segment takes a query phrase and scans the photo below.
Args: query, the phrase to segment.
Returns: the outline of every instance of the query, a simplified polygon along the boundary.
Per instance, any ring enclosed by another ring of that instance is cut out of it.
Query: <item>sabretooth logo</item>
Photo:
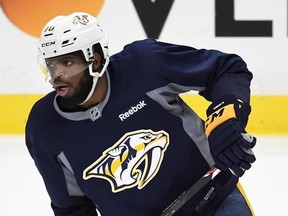
[[[121,121],[123,121],[128,118],[132,115],[137,112],[145,106],[147,105],[143,99],[142,101],[138,101],[140,102],[135,106],[131,106],[131,108],[127,111],[123,113],[120,114],[119,117]]]

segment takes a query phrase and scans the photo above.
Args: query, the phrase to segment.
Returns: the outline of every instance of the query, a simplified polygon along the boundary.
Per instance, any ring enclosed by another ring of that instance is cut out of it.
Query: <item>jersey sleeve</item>
[[[162,49],[163,57],[163,61],[162,76],[169,80],[171,82],[184,86],[189,86],[193,88],[199,89],[199,93],[208,100],[211,101],[215,100],[225,94],[231,93],[236,95],[240,99],[249,103],[250,93],[250,85],[253,75],[248,69],[246,63],[239,55],[226,53],[216,50],[198,49],[187,46],[164,43],[155,41],[154,48],[158,54]]]
[[[69,194],[67,187],[67,179],[65,179],[65,174],[56,156],[50,155],[48,156],[41,153],[38,148],[42,144],[38,141],[37,128],[37,124],[38,119],[42,119],[37,117],[37,112],[34,112],[35,107],[33,107],[28,119],[25,130],[25,139],[27,148],[30,154],[33,159],[36,166],[44,181],[46,189],[50,197],[51,201],[51,206],[53,211],[56,216],[81,216],[85,215],[90,216],[97,216],[96,207],[87,197],[82,194]]]
[[[92,202],[86,197],[85,196],[81,197],[78,197],[74,196],[76,197],[71,197],[71,198],[75,204],[72,206],[64,208],[60,208],[51,203],[51,206],[55,215],[56,216],[84,216],[82,215],[89,216],[96,216],[98,215]]]

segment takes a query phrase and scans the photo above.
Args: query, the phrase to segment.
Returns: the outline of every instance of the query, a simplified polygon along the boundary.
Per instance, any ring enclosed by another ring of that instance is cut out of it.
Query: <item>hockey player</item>
[[[133,42],[125,46],[122,51],[109,57],[107,38],[95,18],[87,13],[78,12],[67,16],[59,16],[49,21],[43,29],[39,43],[39,63],[48,76],[51,84],[55,90],[36,102],[30,113],[26,128],[26,144],[38,170],[42,176],[51,201],[52,208],[56,216],[93,216],[97,215],[108,216],[159,216],[180,195],[197,182],[213,167],[221,170],[219,174],[198,189],[191,199],[186,200],[180,210],[164,213],[183,216],[200,215],[224,215],[243,216],[254,215],[237,183],[240,178],[256,159],[252,151],[257,140],[246,133],[245,129],[250,111],[250,83],[252,76],[245,63],[240,57],[234,54],[227,54],[216,50],[196,49],[191,47],[166,43],[148,39]],[[207,110],[207,119],[205,123],[178,95],[192,90],[196,91],[212,103]]]

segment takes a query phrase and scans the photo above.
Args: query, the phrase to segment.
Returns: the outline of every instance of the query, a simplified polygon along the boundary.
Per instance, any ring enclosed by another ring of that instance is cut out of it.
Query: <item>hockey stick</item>
[[[213,167],[203,176],[193,185],[187,190],[185,191],[179,196],[166,208],[163,211],[160,216],[171,216],[175,214],[180,208],[198,192],[214,178],[220,173],[220,170],[214,167]]]

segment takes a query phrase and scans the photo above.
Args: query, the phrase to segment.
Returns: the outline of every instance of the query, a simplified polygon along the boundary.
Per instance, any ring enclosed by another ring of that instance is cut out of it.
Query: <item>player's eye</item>
[[[66,66],[72,66],[73,65],[73,61],[67,60],[63,62],[63,65]]]
[[[56,64],[47,62],[46,64],[48,69],[52,69],[56,66],[54,65]]]

